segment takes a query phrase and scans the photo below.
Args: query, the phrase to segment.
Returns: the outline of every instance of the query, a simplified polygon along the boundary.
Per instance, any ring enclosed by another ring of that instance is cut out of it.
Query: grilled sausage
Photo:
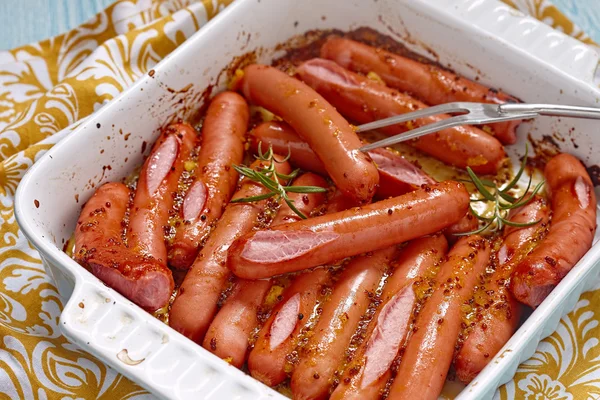
[[[174,281],[170,270],[163,264],[153,259],[149,259],[133,252],[126,248],[123,241],[123,222],[130,198],[130,190],[124,185],[120,183],[107,183],[100,187],[84,206],[78,221],[75,233],[75,258],[80,264],[90,267],[92,273],[108,285],[138,305],[150,311],[163,307],[169,300],[174,287]]]
[[[245,361],[251,333],[258,325],[258,315],[259,309],[265,297],[271,286],[271,280],[258,280],[254,281],[238,280],[235,284],[232,292],[213,320],[208,329],[202,345],[205,348],[237,368],[241,368]]]
[[[270,230],[257,231],[244,236],[233,244],[228,258],[228,265],[235,275],[247,279],[263,278],[326,264],[330,262],[354,255],[376,250],[439,231],[458,221],[466,213],[470,196],[462,184],[452,181],[447,181],[438,184],[424,187],[408,194],[347,211],[316,217],[309,220],[283,225]]]
[[[221,215],[234,192],[238,178],[237,172],[231,166],[242,163],[244,151],[244,140],[249,118],[248,106],[244,98],[234,92],[225,92],[217,95],[211,102],[208,108],[202,129],[201,146],[195,169],[195,177],[184,198],[179,217],[181,222],[172,241],[169,245],[169,264],[175,268],[188,269],[197,255],[199,246],[207,237],[211,229]]]
[[[338,188],[352,198],[363,204],[369,202],[373,196],[378,182],[378,175],[375,167],[367,155],[358,150],[361,146],[361,142],[351,126],[326,100],[305,84],[270,66],[254,64],[245,68],[240,87],[245,97],[253,103],[266,108],[283,118],[309,145],[323,163],[328,173]]]
[[[331,38],[321,47],[321,57],[333,60],[345,68],[366,74],[373,71],[390,86],[395,88],[402,92],[408,92],[428,104],[435,105],[459,101],[487,103],[497,104],[518,102],[517,99],[501,91],[487,87],[430,64],[426,64],[357,42],[351,40],[339,38]],[[520,120],[491,124],[497,138],[504,144],[514,144],[516,140],[516,129]]]
[[[585,168],[579,160],[568,154],[563,153],[552,158],[547,164],[544,172],[551,197],[552,217],[551,227],[545,239],[525,258],[516,266],[511,281],[511,291],[519,301],[532,307],[537,307],[579,260],[591,247],[596,228],[596,198],[592,182]]]
[[[425,104],[409,96],[358,74],[348,71],[331,61],[320,59],[314,59],[306,62],[297,68],[297,73],[303,81],[315,90],[347,117],[360,123],[364,123],[425,108]],[[412,140],[408,144],[448,164],[461,168],[471,167],[477,174],[494,174],[505,160],[505,154],[502,144],[495,138],[476,128],[469,126],[453,127]],[[385,134],[394,135],[404,132],[414,127],[419,127],[448,118],[448,115],[438,115],[419,119],[381,129]]]
[[[448,259],[440,268],[432,295],[426,301],[420,310],[411,336],[403,354],[396,377],[391,386],[389,396],[394,399],[409,399],[436,400],[440,394],[448,371],[452,361],[453,354],[463,319],[463,305],[473,294],[489,261],[490,244],[477,234],[459,239],[448,255]]]
[[[520,228],[508,226],[504,229],[500,247],[497,253],[497,266],[478,295],[485,300],[481,301],[482,305],[477,311],[479,320],[469,333],[456,356],[454,364],[457,376],[463,383],[467,384],[476,377],[506,343],[516,330],[522,311],[522,305],[517,302],[508,289],[508,284],[513,267],[530,252],[543,238],[548,230],[550,211],[544,199],[540,197],[536,197],[528,204],[516,210],[509,216],[509,220],[515,223],[526,223],[539,222],[533,226]]]
[[[301,350],[299,363],[295,368],[291,378],[291,386],[293,397],[297,399],[324,399],[328,396],[334,374],[344,360],[346,350],[362,316],[375,299],[375,292],[382,277],[391,262],[397,255],[398,251],[396,247],[392,246],[375,252],[369,255],[360,256],[352,260],[345,268],[335,285],[328,301],[322,308],[322,312],[319,319],[305,348]]]
[[[354,358],[347,367],[339,384],[330,397],[331,400],[350,399],[360,400],[379,399],[392,373],[390,368],[410,329],[410,324],[418,298],[413,287],[415,283],[435,276],[435,268],[445,256],[448,248],[447,242],[443,235],[438,235],[420,238],[410,242],[402,251],[395,264],[393,274],[388,278],[381,296],[381,303],[374,315],[364,335],[364,340],[355,352]]]
[[[300,274],[283,293],[281,302],[274,308],[271,315],[259,332],[255,345],[248,358],[248,366],[250,374],[255,378],[269,386],[276,386],[285,380],[287,376],[287,358],[295,349],[301,332],[308,323],[322,288],[330,282],[331,276],[328,270],[323,267]]]
[[[225,304],[219,311],[210,326],[204,339],[203,346],[221,358],[226,359],[233,365],[240,368],[246,360],[247,350],[251,334],[258,326],[258,313],[264,298],[271,286],[271,280],[263,280],[249,281],[241,279],[235,282],[233,292],[227,299]],[[311,211],[325,201],[325,193],[290,193],[289,197],[297,209],[305,215],[310,215]],[[327,182],[319,176],[311,173],[307,173],[295,179],[292,186],[313,186],[328,187]],[[274,225],[301,219],[288,205],[283,203],[272,223]]]
[[[377,149],[367,152],[376,165],[379,173],[379,184],[376,194],[378,198],[394,197],[411,191],[425,184],[434,184],[435,180],[401,156],[387,149]],[[271,145],[276,153],[283,154],[290,152],[290,162],[305,170],[314,172],[323,175],[327,173],[321,161],[305,142],[296,134],[290,126],[283,122],[271,121],[260,124],[251,131],[252,145],[256,153],[260,142],[265,147]]]
[[[236,239],[253,229],[261,212],[265,210],[266,200],[254,203],[233,203],[228,205],[214,230],[183,281],[179,293],[172,306],[170,314],[170,324],[173,328],[198,343],[203,339],[211,321],[217,310],[217,304],[221,293],[225,287],[230,274],[226,264],[227,251]],[[234,196],[235,199],[261,195],[267,192],[266,188],[245,178]],[[278,172],[285,174],[290,173],[289,163],[275,163]],[[264,162],[258,160],[253,163],[252,168],[256,169],[264,166]]]
[[[163,264],[167,264],[167,250],[165,240],[165,228],[168,224],[169,214],[173,207],[174,196],[178,191],[179,180],[184,168],[185,161],[189,158],[197,140],[197,133],[192,127],[186,124],[174,124],[167,127],[155,143],[150,154],[142,166],[130,215],[128,231],[128,245],[133,251],[153,258]]]

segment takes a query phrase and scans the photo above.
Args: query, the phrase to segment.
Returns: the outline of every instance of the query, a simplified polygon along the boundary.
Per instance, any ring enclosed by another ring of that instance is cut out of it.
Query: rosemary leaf
[[[287,196],[283,198],[285,199],[284,200],[289,207],[299,216],[303,219],[307,219],[307,217],[299,210],[295,207],[294,202],[295,201],[290,200]]]
[[[257,156],[255,156],[257,160],[264,161],[266,165],[261,165],[257,170],[241,165],[233,165],[233,168],[241,175],[263,186],[270,192],[260,195],[232,200],[233,203],[247,203],[264,200],[273,197],[281,199],[299,216],[304,219],[308,218],[294,205],[294,200],[289,199],[286,193],[318,193],[327,192],[327,188],[308,186],[289,186],[290,181],[298,176],[300,170],[296,169],[289,174],[278,173],[275,168],[275,163],[282,163],[287,161],[291,155],[291,150],[288,151],[288,155],[283,160],[279,161],[274,157],[272,146],[265,152],[262,151],[262,142],[259,142]],[[287,185],[280,183],[280,180],[289,182]]]
[[[472,180],[473,184],[475,185],[477,189],[484,197],[490,201],[494,202],[496,201],[495,196],[490,193],[485,187],[484,185],[474,172],[472,170],[470,167],[467,167],[467,171]]]
[[[233,203],[246,203],[255,202],[267,199],[272,197],[278,194],[274,192],[270,192],[265,194],[254,196],[249,197],[234,199],[230,201]]]
[[[287,191],[285,192],[298,193],[324,193],[328,191],[328,189],[320,187],[312,186],[287,186],[285,190]]]
[[[498,194],[501,198],[509,203],[512,203],[516,201],[517,199],[514,197],[508,194],[501,192],[503,191],[498,191]]]

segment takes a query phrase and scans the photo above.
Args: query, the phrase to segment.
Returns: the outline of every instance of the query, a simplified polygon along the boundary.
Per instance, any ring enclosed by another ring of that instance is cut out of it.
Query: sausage
[[[359,345],[351,362],[347,367],[339,384],[330,397],[331,400],[349,399],[379,399],[392,373],[390,368],[409,331],[413,312],[419,297],[413,288],[415,283],[435,276],[435,268],[445,257],[448,247],[447,242],[443,235],[438,235],[420,238],[410,242],[402,251],[398,260],[394,262],[394,271],[385,284],[381,299],[381,304],[376,311],[364,335],[364,341]]]
[[[300,360],[291,377],[291,389],[294,399],[323,399],[327,398],[336,371],[343,363],[346,351],[362,317],[375,299],[375,292],[383,275],[390,263],[398,254],[397,248],[393,246],[354,259],[346,266],[335,285],[328,301],[322,308],[322,312],[318,321],[307,344],[300,353]]]
[[[276,153],[283,154],[290,153],[290,162],[305,170],[314,172],[323,175],[327,173],[321,161],[305,142],[296,134],[290,126],[283,122],[269,121],[260,124],[251,131],[252,147],[256,153],[260,142],[264,147],[271,145]],[[436,181],[420,169],[399,155],[389,150],[381,148],[369,151],[369,155],[376,165],[379,173],[379,184],[376,194],[378,198],[394,197],[411,191],[425,184],[432,184]]]
[[[378,169],[380,178],[380,183],[376,193],[377,198],[384,199],[390,197],[396,197],[414,190],[424,185],[436,184],[436,181],[416,166],[401,156],[389,150],[380,148],[367,152],[375,163]]]
[[[522,311],[522,307],[512,295],[508,289],[510,275],[515,264],[522,259],[542,240],[548,229],[549,223],[550,211],[545,200],[538,196],[526,205],[511,213],[509,220],[516,223],[531,223],[537,221],[541,221],[533,226],[520,228],[507,226],[504,230],[500,246],[496,256],[497,265],[485,286],[478,295],[483,298],[482,305],[477,311],[478,321],[469,333],[462,345],[455,358],[454,364],[457,376],[463,383],[468,384],[479,373],[507,342],[516,330]]]
[[[259,325],[258,316],[259,309],[271,285],[271,280],[258,280],[254,281],[240,280],[235,284],[232,292],[213,320],[208,329],[202,345],[206,349],[240,369],[245,362],[251,333]]]
[[[179,180],[184,168],[185,161],[189,158],[197,140],[197,133],[192,127],[186,124],[174,124],[167,127],[155,143],[150,154],[142,166],[130,215],[128,231],[128,245],[133,251],[153,258],[163,264],[167,264],[167,250],[165,240],[165,229],[168,225],[169,213],[173,207],[175,195],[178,191]]]
[[[321,57],[332,60],[345,68],[365,74],[371,72],[375,73],[390,86],[395,88],[402,92],[408,92],[428,104],[435,105],[459,101],[499,104],[519,102],[517,99],[501,91],[487,87],[430,64],[426,64],[351,40],[338,38],[329,38],[321,48]],[[516,140],[516,129],[520,120],[491,124],[497,138],[504,144],[514,144]]]
[[[255,345],[248,358],[248,368],[251,375],[255,378],[269,386],[276,386],[285,380],[287,376],[288,357],[295,349],[301,332],[309,322],[309,320],[321,291],[331,279],[329,271],[323,267],[303,273],[296,277],[291,285],[283,292],[281,301],[273,310],[271,315],[260,330]]]
[[[410,193],[362,207],[310,219],[248,234],[236,241],[229,252],[228,265],[234,274],[244,279],[258,279],[326,264],[347,257],[383,248],[438,231],[456,222],[466,213],[469,203],[469,195],[462,183],[447,181],[435,185],[427,186]]]
[[[304,170],[327,176],[327,172],[324,165],[306,141],[299,137],[297,133],[286,123],[281,121],[267,121],[260,124],[250,131],[251,147],[256,154],[260,144],[263,152],[271,145],[275,153],[280,154],[290,154],[290,162],[294,165]]]
[[[378,182],[378,175],[375,167],[367,155],[358,150],[361,146],[361,142],[351,126],[325,99],[305,84],[270,66],[254,64],[245,68],[241,84],[241,91],[251,102],[268,109],[282,118],[307,142],[323,163],[329,175],[339,189],[362,204],[369,202],[373,196]]]
[[[288,196],[298,210],[303,214],[308,217],[313,210],[325,202],[326,198],[325,193],[320,193],[289,193]],[[281,224],[295,222],[303,219],[291,209],[287,204],[283,203],[272,222],[272,226],[276,226]],[[303,174],[294,180],[292,186],[310,186],[328,188],[328,183],[320,176],[309,172]]]
[[[318,268],[299,275],[283,293],[281,302],[274,308],[272,314],[259,332],[255,345],[248,358],[248,366],[251,376],[270,386],[276,386],[285,380],[291,370],[291,362],[290,357],[294,359],[295,349],[300,339],[299,335],[308,327],[310,317],[313,312],[321,291],[326,289],[327,284],[332,280],[328,268]],[[325,208],[325,213],[335,213],[357,205],[346,197],[343,193],[336,189],[329,199]],[[277,216],[281,215],[281,209]]]
[[[164,306],[168,302],[174,287],[174,281],[170,270],[163,264],[153,259],[149,259],[132,252],[124,246],[123,237],[123,223],[129,202],[130,196],[130,190],[124,185],[120,183],[108,183],[101,186],[88,201],[83,208],[75,232],[75,259],[81,264],[90,268],[92,273],[108,285],[141,307],[153,311]]]
[[[210,102],[202,128],[201,147],[197,158],[196,175],[183,200],[179,216],[180,225],[176,229],[175,236],[168,247],[169,264],[174,268],[188,269],[197,255],[200,244],[205,240],[213,226],[219,218],[234,192],[239,174],[231,167],[242,163],[244,152],[244,138],[248,124],[249,116],[248,106],[244,98],[235,92],[225,92],[218,95]]]
[[[387,87],[368,78],[349,71],[330,61],[322,59],[315,59],[305,62],[297,68],[297,73],[302,80],[320,94],[345,116],[360,123],[365,123],[426,108],[425,104],[408,95]],[[454,128],[450,128],[412,140],[408,144],[448,164],[461,168],[471,167],[477,174],[495,174],[505,159],[505,153],[502,144],[495,138],[472,126],[460,126]],[[394,135],[448,118],[448,115],[436,115],[381,129],[385,134]]]
[[[463,234],[474,231],[478,229],[479,225],[478,219],[469,211],[457,222],[444,230],[444,234],[446,238],[450,244],[454,244],[458,240],[460,236],[459,234]]]
[[[395,379],[390,387],[389,398],[398,399],[409,399],[436,400],[441,393],[451,362],[463,319],[463,307],[476,289],[489,262],[490,246],[486,240],[476,235],[461,238],[449,252],[447,261],[441,266],[434,285],[433,293],[420,309],[412,334],[405,348]]]
[[[328,197],[326,208],[326,213],[330,214],[347,210],[358,207],[358,204],[343,193],[337,189],[334,189]]]
[[[203,338],[210,323],[217,310],[217,304],[221,293],[225,287],[230,274],[226,264],[226,256],[231,244],[238,238],[253,229],[261,212],[265,210],[266,200],[254,203],[234,203],[228,204],[223,214],[209,238],[185,277],[170,312],[170,323],[171,327],[194,341],[199,343]],[[267,188],[244,178],[239,189],[234,196],[235,199],[255,196],[267,193]],[[276,169],[279,173],[286,174],[290,172],[289,163],[276,163]],[[264,166],[264,162],[257,160],[252,164],[252,168],[257,169]]]
[[[532,307],[537,307],[561,280],[591,247],[596,228],[596,198],[592,182],[583,164],[573,156],[564,153],[556,156],[549,161],[544,172],[551,198],[552,222],[546,238],[526,257],[516,266],[511,279],[510,289],[517,300]]]
[[[258,326],[258,313],[265,296],[272,285],[271,280],[261,280],[251,281],[240,279],[235,283],[233,292],[226,301],[225,305],[220,309],[208,330],[203,342],[203,347],[220,357],[227,360],[233,365],[239,368],[244,364],[251,334]],[[296,208],[305,215],[310,215],[311,211],[325,201],[325,193],[290,193],[289,197],[294,203]],[[294,180],[293,186],[313,186],[328,187],[327,182],[320,176],[311,173],[307,173]],[[284,202],[273,221],[272,225],[295,221],[301,218]]]

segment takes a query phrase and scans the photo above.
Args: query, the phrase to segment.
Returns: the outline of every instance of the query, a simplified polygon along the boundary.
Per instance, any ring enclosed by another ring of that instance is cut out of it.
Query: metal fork
[[[600,108],[544,104],[493,104],[466,102],[455,102],[430,107],[361,125],[356,128],[357,133],[377,129],[420,118],[443,114],[461,114],[408,131],[361,147],[360,151],[367,151],[403,142],[445,129],[462,125],[478,125],[482,124],[534,118],[538,116],[550,116],[571,117],[591,119],[600,119]]]

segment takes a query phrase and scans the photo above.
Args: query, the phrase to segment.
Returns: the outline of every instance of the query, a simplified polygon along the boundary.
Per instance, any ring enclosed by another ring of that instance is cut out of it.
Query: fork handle
[[[573,117],[591,119],[600,119],[600,108],[574,106],[547,104],[520,104],[503,104],[499,106],[499,111],[502,113],[506,113],[510,114],[515,113],[535,113],[541,115],[550,116]]]

